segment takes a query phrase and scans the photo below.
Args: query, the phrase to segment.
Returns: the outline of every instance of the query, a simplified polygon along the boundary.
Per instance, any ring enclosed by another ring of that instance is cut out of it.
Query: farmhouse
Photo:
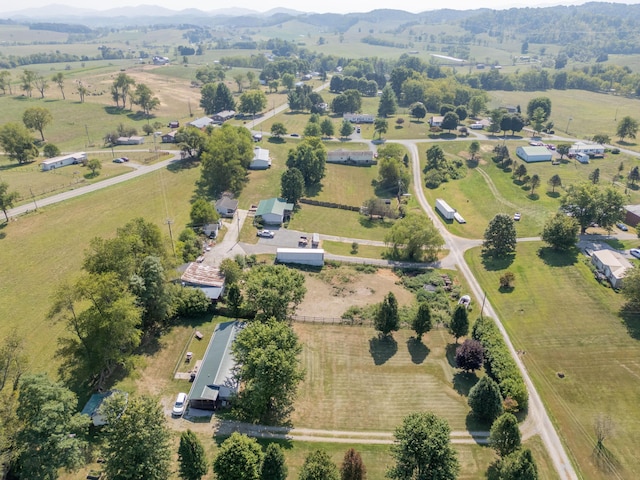
[[[606,276],[613,288],[618,288],[622,287],[623,279],[629,269],[633,268],[629,261],[616,251],[606,249],[593,252],[591,259],[597,270]]]
[[[256,217],[261,217],[264,224],[273,225],[280,225],[289,218],[294,206],[293,204],[285,202],[286,200],[278,198],[273,198],[265,200],[261,200],[255,214]]]
[[[103,393],[98,393],[91,395],[91,396],[80,413],[90,417],[94,426],[102,426],[107,424],[106,419],[101,415],[100,408],[105,400],[115,394],[123,395],[126,401],[128,398],[128,393],[117,390],[114,390]]]
[[[118,137],[116,140],[116,144],[119,145],[140,145],[144,143],[144,137],[140,136],[131,136],[129,137]]]
[[[582,142],[577,142],[571,146],[569,150],[569,155],[574,156],[580,154],[585,154],[592,158],[599,157],[603,157],[605,152],[605,147],[601,145],[597,144],[589,144]]]
[[[200,263],[194,262],[188,264],[184,272],[181,277],[182,286],[189,286],[201,289],[210,300],[214,302],[220,299],[224,291],[225,285],[225,278],[218,268]]]
[[[517,156],[523,160],[528,163],[534,162],[551,161],[552,159],[552,154],[546,147],[542,146],[519,146],[516,150]]]
[[[234,110],[225,110],[215,114],[211,117],[214,123],[219,124],[221,124],[235,117],[236,113]]]
[[[353,113],[343,113],[343,119],[348,121],[352,123],[374,123],[375,118],[374,115],[369,114]]]
[[[327,163],[333,163],[349,165],[363,165],[368,166],[377,164],[377,160],[374,160],[373,153],[371,150],[363,150],[353,151],[340,149],[327,152]]]
[[[233,199],[229,194],[224,194],[220,199],[216,201],[215,206],[216,210],[222,217],[229,218],[233,218],[238,207],[239,203],[237,199]]]
[[[45,160],[41,163],[41,167],[42,171],[54,170],[54,169],[74,164],[78,164],[86,162],[87,158],[87,154],[84,152],[78,152],[72,154],[61,156],[55,157]]]
[[[177,133],[177,130],[173,130],[175,131],[172,131],[162,135],[161,139],[162,143],[174,143],[176,142],[175,137]]]
[[[169,58],[162,56],[154,56],[152,60],[154,65],[168,65],[170,62]]]
[[[188,123],[188,125],[189,125],[202,130],[203,129],[210,125],[214,125],[214,121],[209,117],[202,117]]]
[[[217,325],[208,345],[201,364],[191,388],[188,397],[188,404],[190,408],[206,410],[215,410],[219,408],[228,406],[232,397],[237,391],[237,384],[233,375],[233,371],[236,365],[231,352],[231,347],[242,325],[237,322],[226,322]]]
[[[252,160],[249,166],[249,169],[258,170],[262,170],[270,168],[272,162],[270,157],[270,153],[268,149],[264,149],[260,147],[254,147],[254,155]]]
[[[633,227],[637,226],[640,222],[640,205],[627,205],[624,207],[625,213],[625,219],[624,223],[628,225]]]
[[[442,123],[444,119],[444,116],[431,116],[429,120],[429,125],[432,127],[441,127]]]

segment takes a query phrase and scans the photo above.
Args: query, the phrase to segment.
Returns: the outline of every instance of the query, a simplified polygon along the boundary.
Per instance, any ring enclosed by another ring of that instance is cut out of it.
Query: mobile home
[[[44,160],[41,164],[42,171],[47,171],[66,166],[76,164],[82,164],[87,161],[87,154],[84,152],[78,152],[72,154],[50,158],[46,160]]]

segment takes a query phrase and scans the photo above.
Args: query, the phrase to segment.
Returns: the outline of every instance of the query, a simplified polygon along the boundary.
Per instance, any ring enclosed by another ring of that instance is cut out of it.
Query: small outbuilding
[[[272,163],[269,150],[259,147],[254,147],[254,155],[252,160],[249,166],[249,169],[256,170],[264,170],[270,168]]]
[[[619,253],[613,250],[603,249],[603,250],[593,251],[591,258],[592,262],[598,271],[605,275],[613,288],[621,288],[627,271],[633,267],[627,259]]]
[[[108,424],[105,418],[101,413],[100,409],[104,402],[106,400],[115,394],[123,395],[125,399],[128,399],[128,393],[117,390],[112,390],[107,392],[92,394],[82,410],[81,413],[90,417],[94,426],[102,426]]]
[[[197,262],[193,262],[188,264],[184,272],[181,277],[182,286],[189,286],[200,289],[213,302],[217,302],[223,295],[225,287],[225,278],[219,268]]]
[[[640,205],[627,205],[624,207],[625,213],[625,219],[624,223],[632,227],[637,226],[640,222]]]
[[[235,117],[236,113],[234,110],[226,110],[216,113],[211,117],[214,123],[221,124]]]
[[[118,137],[116,140],[116,144],[119,145],[140,145],[144,143],[144,137],[140,136],[131,136],[129,137]]]
[[[176,138],[177,130],[173,130],[175,131],[172,131],[162,135],[161,139],[162,143],[175,143],[176,141],[175,136]]]
[[[442,124],[444,120],[444,116],[431,116],[428,122],[429,122],[430,127],[441,127]]]
[[[551,152],[547,148],[543,146],[519,146],[516,150],[516,155],[523,160],[528,163],[548,161],[551,161],[553,156]]]
[[[272,198],[265,200],[261,200],[255,214],[256,217],[261,217],[264,224],[271,225],[282,225],[283,222],[287,221],[293,211],[294,205],[281,198]]]

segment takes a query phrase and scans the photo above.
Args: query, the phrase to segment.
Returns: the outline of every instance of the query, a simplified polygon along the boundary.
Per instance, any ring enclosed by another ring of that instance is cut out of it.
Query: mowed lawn
[[[525,145],[524,141],[507,141],[512,160],[526,166],[528,175],[538,174],[541,180],[540,186],[531,194],[530,188],[513,178],[511,169],[501,169],[492,159],[492,151],[497,142],[481,142],[481,157],[477,163],[466,162],[469,158],[468,149],[471,141],[438,142],[449,160],[459,159],[464,161],[467,166],[467,172],[464,178],[447,182],[434,189],[423,187],[425,194],[431,205],[435,205],[435,198],[443,198],[465,218],[467,224],[446,223],[446,228],[456,235],[471,238],[481,238],[490,220],[498,213],[512,214],[519,211],[523,218],[516,225],[518,237],[538,236],[549,216],[556,212],[560,205],[560,199],[569,185],[590,180],[589,176],[596,168],[600,169],[600,182],[602,186],[614,184],[621,192],[626,193],[629,203],[637,203],[640,199],[640,190],[625,187],[626,182],[618,177],[618,166],[623,162],[625,174],[635,166],[640,164],[639,160],[628,155],[617,155],[607,154],[604,159],[592,161],[586,165],[565,159],[560,165],[553,165],[549,162],[525,163],[514,154],[518,145]],[[426,163],[426,153],[433,143],[422,143],[418,145],[422,169]],[[556,187],[554,193],[548,182],[551,177],[557,174],[562,179],[562,186]]]
[[[467,252],[466,259],[507,329],[516,349],[525,351],[523,359],[563,440],[582,473],[582,478],[596,479],[615,478],[637,478],[640,460],[635,451],[640,433],[640,409],[637,401],[640,395],[640,357],[638,319],[632,320],[628,324],[618,314],[623,303],[622,296],[596,282],[583,257],[559,256],[545,249],[539,256],[540,243],[518,244],[516,259],[508,268],[483,267],[479,249]],[[610,460],[601,468],[596,466],[594,420],[600,414],[610,416],[615,426],[614,433],[604,441],[610,452]],[[507,269],[515,274],[515,289],[509,293],[499,293],[499,278]]]
[[[0,335],[4,337],[15,328],[24,340],[31,371],[47,370],[53,372],[56,366],[54,355],[57,346],[56,339],[65,332],[65,325],[47,320],[46,315],[51,303],[51,296],[57,286],[66,281],[72,281],[80,272],[83,257],[91,239],[97,236],[112,237],[117,229],[135,217],[141,216],[159,226],[170,248],[168,230],[165,222],[169,217],[173,222],[173,230],[175,237],[189,221],[190,201],[199,169],[193,168],[173,172],[164,169],[124,183],[61,203],[40,209],[35,213],[21,217],[0,228],[0,276],[3,280],[0,286]]]

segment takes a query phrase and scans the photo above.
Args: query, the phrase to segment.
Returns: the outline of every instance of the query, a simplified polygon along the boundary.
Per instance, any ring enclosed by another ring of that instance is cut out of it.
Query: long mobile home
[[[78,152],[72,154],[61,156],[51,158],[43,161],[41,164],[42,171],[47,171],[66,166],[76,164],[80,164],[86,162],[87,156],[85,152]]]

